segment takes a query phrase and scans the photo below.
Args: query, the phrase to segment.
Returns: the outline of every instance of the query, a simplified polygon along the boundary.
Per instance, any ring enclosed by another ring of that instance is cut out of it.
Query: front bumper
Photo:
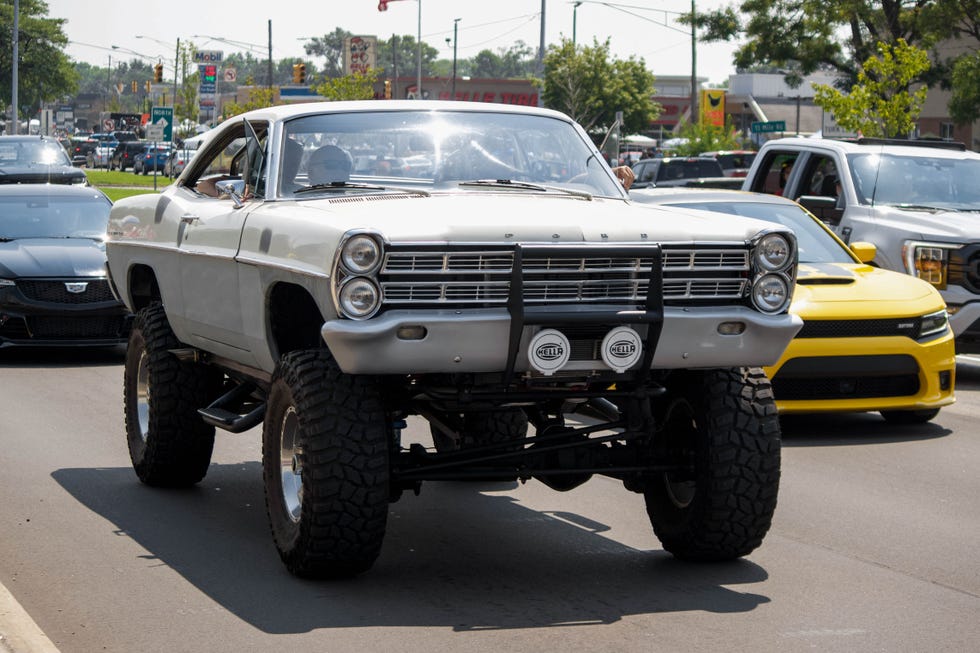
[[[105,300],[75,303],[64,303],[43,297],[32,297],[23,293],[19,287],[0,287],[0,348],[13,347],[68,347],[79,346],[96,347],[123,344],[127,341],[133,317],[122,304],[114,300]]]
[[[870,338],[796,338],[788,347],[777,365],[764,369],[772,380],[778,409],[781,413],[860,412],[887,410],[919,410],[936,408],[954,403],[955,371],[956,366],[953,335],[949,331],[943,336],[921,343],[902,336]]]
[[[524,323],[512,345],[512,319],[506,308],[390,311],[375,318],[363,321],[339,319],[326,322],[321,329],[321,335],[343,371],[354,374],[476,373],[500,372],[535,373],[528,358],[528,348],[534,335],[543,328],[575,330],[570,320],[564,320],[555,313],[554,321],[547,321],[547,311]],[[607,329],[623,324],[633,325],[647,343],[654,347],[650,369],[762,366],[774,364],[803,324],[801,318],[788,314],[771,316],[743,307],[665,307],[662,316],[662,324],[643,324],[634,311],[604,312],[602,317],[589,321],[589,308],[577,309],[584,319]],[[614,373],[600,358],[587,356],[571,359],[559,374],[586,374],[594,371]],[[718,325],[740,321],[745,329],[738,335],[721,335]],[[418,334],[424,332],[422,339],[406,339],[405,334]],[[660,329],[659,338],[649,330]]]

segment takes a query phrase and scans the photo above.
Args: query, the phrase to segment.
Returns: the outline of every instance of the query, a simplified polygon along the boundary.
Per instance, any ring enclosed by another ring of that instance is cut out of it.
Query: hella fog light
[[[920,338],[943,333],[946,331],[948,323],[947,315],[945,309],[922,317],[919,334]]]
[[[361,277],[355,277],[344,283],[340,290],[339,299],[342,311],[349,317],[356,319],[361,319],[369,317],[377,310],[380,302],[380,293],[374,283],[369,279]]]
[[[368,274],[379,266],[381,258],[381,249],[376,240],[368,235],[356,235],[348,240],[343,247],[341,258],[344,268],[354,274]]]
[[[788,284],[784,278],[775,274],[768,274],[757,279],[752,288],[752,299],[755,306],[761,311],[767,313],[777,313],[785,309],[789,302],[790,296]]]
[[[755,249],[756,260],[759,266],[767,271],[773,271],[785,268],[790,262],[792,254],[792,248],[788,240],[781,234],[772,233],[765,236],[759,241]]]

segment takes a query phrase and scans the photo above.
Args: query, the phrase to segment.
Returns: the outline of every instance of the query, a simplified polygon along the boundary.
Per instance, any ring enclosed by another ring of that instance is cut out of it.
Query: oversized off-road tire
[[[759,546],[770,527],[777,500],[780,472],[781,434],[770,382],[760,368],[743,368],[684,373],[671,379],[667,394],[656,406],[655,414],[660,420],[654,439],[658,457],[693,468],[690,472],[666,472],[649,478],[644,494],[647,510],[654,531],[666,551],[681,559],[711,561],[733,559],[747,554]]]
[[[940,408],[933,409],[911,410],[884,410],[880,411],[881,416],[890,424],[905,425],[923,424],[929,422],[938,415]]]
[[[162,305],[156,303],[138,311],[131,330],[125,359],[124,382],[125,422],[129,452],[135,472],[141,481],[152,486],[180,487],[193,485],[204,477],[210,463],[214,439],[214,428],[203,421],[196,411],[212,401],[220,387],[222,376],[218,371],[200,364],[178,360],[170,351],[180,346],[169,325]]]
[[[437,452],[453,451],[471,446],[506,442],[526,437],[528,429],[528,420],[524,411],[518,408],[503,408],[493,411],[471,411],[455,416],[455,422],[461,426],[459,443],[449,435],[444,433],[434,425],[430,424],[430,429]],[[521,449],[520,444],[506,448],[509,452]]]
[[[273,376],[263,430],[263,472],[267,511],[275,544],[286,567],[297,576],[312,578],[349,577],[370,569],[380,552],[386,528],[389,494],[389,461],[390,429],[376,378],[344,374],[326,350],[310,350],[287,353],[279,362]]]

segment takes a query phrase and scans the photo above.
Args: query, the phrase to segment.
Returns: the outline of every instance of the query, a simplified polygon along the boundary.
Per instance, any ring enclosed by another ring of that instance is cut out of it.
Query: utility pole
[[[268,56],[269,60],[268,67],[268,87],[271,91],[273,87],[273,71],[272,48],[272,29],[271,18],[268,21]]]
[[[454,18],[453,45],[453,63],[452,92],[451,99],[455,100],[456,98],[457,61],[457,47],[458,25],[460,18]]]
[[[180,39],[177,37],[175,52],[175,66],[174,73],[173,96],[172,106],[174,110],[174,120],[176,123],[176,103],[177,95],[178,73],[178,69],[180,65]]]
[[[19,128],[18,95],[19,37],[19,0],[14,0],[13,33],[12,68],[12,92],[11,96],[12,102],[11,112],[12,118],[12,131],[8,132],[12,135],[17,135]]]
[[[694,17],[695,19],[695,0],[691,0],[691,49],[692,53],[691,72],[691,123],[696,125],[700,123],[700,119],[698,111],[698,94],[696,74],[696,31]]]

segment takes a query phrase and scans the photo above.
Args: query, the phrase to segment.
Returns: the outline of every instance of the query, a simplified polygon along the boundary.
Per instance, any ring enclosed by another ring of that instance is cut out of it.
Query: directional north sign
[[[165,142],[172,142],[173,138],[173,107],[152,107],[151,112],[150,124],[162,127],[163,131],[163,137],[161,140]]]
[[[786,126],[785,121],[771,121],[767,122],[751,122],[751,132],[754,133],[777,132],[782,132],[786,131]]]

